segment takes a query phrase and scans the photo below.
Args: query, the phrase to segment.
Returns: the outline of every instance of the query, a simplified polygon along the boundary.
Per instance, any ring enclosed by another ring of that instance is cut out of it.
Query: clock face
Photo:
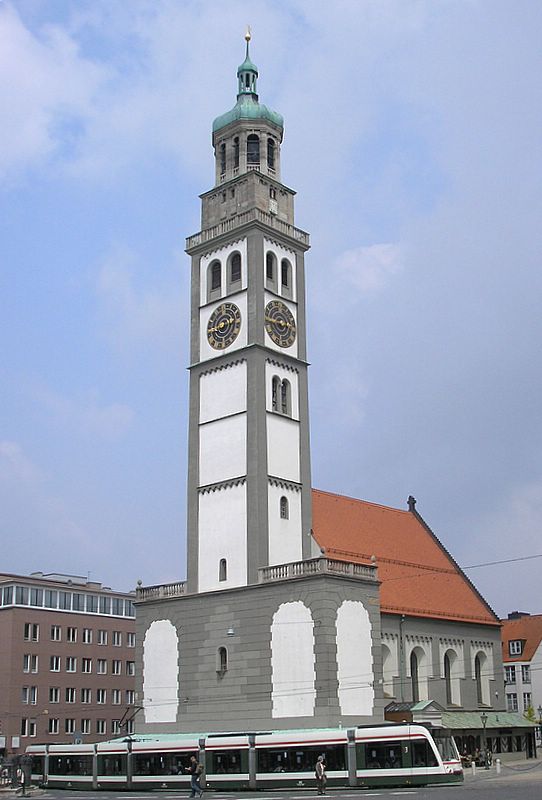
[[[241,314],[239,309],[234,303],[226,302],[219,305],[212,313],[209,319],[207,327],[207,335],[208,341],[211,347],[217,350],[221,350],[226,348],[232,344],[238,336],[241,326]]]
[[[272,300],[267,305],[265,309],[265,328],[272,341],[279,346],[284,348],[292,346],[296,338],[296,326],[294,318],[288,307],[281,300]]]

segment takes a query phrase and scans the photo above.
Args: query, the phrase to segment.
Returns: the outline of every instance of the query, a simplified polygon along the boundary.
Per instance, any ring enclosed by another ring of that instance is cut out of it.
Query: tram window
[[[98,755],[98,774],[103,775],[126,775],[126,756],[110,755]]]
[[[50,756],[49,763],[49,774],[54,775],[92,775],[92,755],[86,756],[60,756],[54,757]]]
[[[33,775],[44,775],[44,768],[45,760],[44,756],[40,756],[32,755],[32,764],[31,771]]]
[[[416,741],[412,742],[412,763],[414,767],[434,767],[438,766],[437,759],[433,750],[427,740],[420,741]]]
[[[453,737],[449,736],[439,736],[435,735],[434,740],[443,761],[458,760],[459,756]],[[474,753],[474,750],[470,751]]]
[[[185,770],[189,767],[191,753],[136,753],[134,759],[134,775],[169,775],[186,774]]]
[[[375,742],[369,743],[365,745],[365,763],[367,769],[381,769],[402,768],[402,746],[400,741],[395,741],[382,744]]]
[[[331,746],[320,745],[318,746],[294,746],[289,748],[275,749],[259,748],[257,752],[258,756],[258,763],[257,772],[262,773],[285,772],[314,772],[314,765],[319,755],[324,755],[327,771],[338,771],[346,769],[346,749],[345,745]]]
[[[248,772],[248,750],[247,753],[247,761],[245,769],[242,766],[242,750],[227,750],[225,751],[212,751],[211,766],[211,770],[212,774],[238,774],[244,772]]]

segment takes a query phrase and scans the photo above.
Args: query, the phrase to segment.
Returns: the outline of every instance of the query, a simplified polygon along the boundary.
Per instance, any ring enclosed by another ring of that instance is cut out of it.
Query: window
[[[25,736],[36,737],[36,719],[31,719],[23,718],[21,721],[21,736]]]
[[[58,687],[50,687],[49,690],[49,702],[52,703],[59,703],[60,701],[60,688]]]
[[[122,644],[122,633],[119,631],[113,631],[112,636],[112,642],[113,646],[121,646]]]
[[[121,704],[122,699],[121,694],[121,690],[119,689],[113,689],[112,692],[112,704],[119,705]]]
[[[105,659],[98,659],[97,662],[97,673],[100,674],[107,674],[107,660]]]
[[[59,607],[63,610],[71,610],[71,606],[72,598],[71,592],[59,591]]]
[[[57,608],[58,602],[58,591],[46,589],[44,593],[44,606],[47,608]]]
[[[518,698],[517,693],[511,693],[506,695],[507,701],[507,710],[510,712],[514,712],[518,711]]]
[[[530,683],[531,681],[530,666],[528,665],[522,665],[521,669],[522,677],[522,682],[525,683]]]
[[[219,148],[220,158],[220,173],[223,174],[226,172],[226,143],[221,143]]]
[[[131,632],[126,633],[127,639],[127,647],[134,648],[135,646],[136,641],[136,637],[135,633]]]
[[[530,692],[525,692],[527,693],[523,693],[523,710],[526,711],[531,707],[532,703],[532,696]]]
[[[416,652],[413,650],[410,657],[411,682],[412,694],[412,701],[415,703],[419,702],[420,696],[419,690],[418,669],[418,658]]]
[[[65,702],[68,703],[75,703],[76,701],[76,689],[73,687],[67,687],[65,690]]]
[[[60,656],[51,656],[50,659],[50,671],[57,672],[59,672],[61,668],[61,660]]]
[[[28,605],[28,601],[29,595],[27,587],[16,586],[16,592],[15,603],[18,605]]]
[[[126,720],[124,724],[125,728],[127,734],[132,734],[135,732],[135,728],[134,719],[128,719],[130,720]]]
[[[23,672],[28,673],[38,673],[38,656],[34,654],[25,654],[23,657]]]
[[[52,641],[61,641],[61,627],[57,625],[53,625],[52,627],[51,625],[51,635],[50,637]]]
[[[444,657],[444,668],[446,691],[446,702],[448,705],[452,705],[452,694],[451,673],[450,654],[447,652]]]
[[[220,262],[216,261],[211,264],[211,271],[210,269],[211,277],[211,291],[216,291],[220,290],[221,286],[221,266]]]
[[[81,691],[81,703],[86,704],[90,704],[92,701],[92,690],[89,688],[82,688]]]
[[[102,630],[98,630],[98,645],[107,645],[108,639],[107,633],[108,634],[107,630],[100,629]]]
[[[102,596],[99,599],[99,613],[104,614],[111,614],[111,598]]]
[[[126,700],[126,704],[129,705],[133,705],[135,702],[135,691],[133,690],[126,690],[126,696],[125,694]]]
[[[279,407],[278,405],[279,401],[279,395],[281,384],[280,378],[274,376],[272,380],[272,411],[278,411]]]
[[[96,698],[97,704],[105,704],[107,701],[107,694],[106,689],[101,688],[97,690]]]
[[[247,138],[247,165],[260,165],[260,146],[259,137],[255,134],[250,134]]]
[[[98,612],[98,597],[95,595],[87,595],[86,602],[86,608],[87,612],[91,612],[96,613]]]
[[[512,656],[517,655],[521,655],[523,647],[523,640],[510,640],[509,643],[509,654]]]
[[[98,719],[96,722],[96,733],[100,735],[102,735],[106,734],[106,720],[102,719]]]
[[[124,602],[122,598],[118,598],[114,597],[112,600],[112,611],[113,615],[122,616],[124,613]]]
[[[38,691],[36,686],[29,687],[22,687],[21,696],[21,702],[24,704],[29,704],[36,705],[37,703]]]
[[[39,641],[39,624],[25,623],[24,626],[24,641],[32,641],[36,642]]]
[[[72,594],[72,609],[75,611],[85,611],[85,595],[76,593]]]
[[[122,664],[120,660],[112,660],[112,669],[111,671],[113,675],[120,675],[122,672]]]
[[[21,701],[24,705],[29,703],[29,687],[23,687],[21,693]]]
[[[236,252],[231,255],[230,261],[230,283],[233,284],[241,281],[241,257],[240,253]]]
[[[286,288],[290,287],[291,277],[291,267],[290,262],[286,259],[282,259],[281,264],[281,285]]]
[[[43,604],[43,589],[39,588],[30,588],[30,605],[36,607],[41,607]]]
[[[131,676],[135,676],[135,661],[127,661],[126,664],[126,675]]]
[[[120,721],[119,719],[116,719],[112,720],[111,725],[112,731],[111,729],[112,734],[120,734]]]
[[[275,170],[275,142],[270,136],[267,141],[267,160],[268,168]]]
[[[266,278],[268,282],[274,282],[276,272],[275,268],[276,262],[276,257],[272,252],[268,251],[266,255]]]
[[[228,656],[227,651],[225,647],[219,647],[217,654],[217,673],[223,674],[227,671],[228,667]]]
[[[92,671],[92,659],[88,658],[83,658],[82,661],[82,672],[85,673],[91,673]]]
[[[219,562],[219,581],[226,581],[227,579],[227,561],[225,558],[221,558]]]
[[[77,666],[77,661],[76,657],[67,657],[66,660],[66,671],[69,672],[76,672]]]
[[[73,627],[68,627],[66,637],[68,642],[73,643],[77,642],[77,628]]]
[[[91,720],[89,719],[82,719],[81,722],[81,733],[84,734],[90,734],[91,730]]]
[[[75,719],[71,718],[67,718],[65,721],[65,733],[69,734],[73,734],[75,731]]]
[[[239,156],[240,152],[239,143],[239,137],[235,137],[233,141],[233,163],[234,169],[239,169]]]
[[[49,718],[48,723],[48,730],[49,734],[58,734],[59,732],[59,719],[57,718]]]
[[[22,718],[21,720],[21,724],[20,735],[23,736],[27,736],[28,734],[28,724],[29,720],[26,718]]]
[[[84,628],[83,631],[83,643],[86,644],[92,644],[92,643],[93,635],[92,637],[93,632],[92,629],[88,628]]]
[[[288,380],[284,379],[281,384],[281,413],[285,415],[291,416],[291,397],[290,384]]]
[[[280,499],[280,518],[285,520],[289,519],[289,508],[288,499],[283,495]]]
[[[506,665],[505,668],[505,680],[507,684],[516,684],[516,670],[515,665]]]

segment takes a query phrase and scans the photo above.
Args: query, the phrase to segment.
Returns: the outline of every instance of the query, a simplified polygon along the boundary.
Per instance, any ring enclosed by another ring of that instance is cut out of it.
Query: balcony
[[[378,578],[376,566],[355,563],[321,557],[319,558],[261,568],[258,573],[258,583],[265,583],[322,574],[353,578],[365,581],[377,582]]]
[[[137,586],[136,591],[136,602],[142,602],[175,598],[183,596],[187,593],[185,581],[168,584],[151,586]]]
[[[273,215],[256,208],[252,208],[248,211],[239,214],[191,236],[186,239],[186,250],[188,251],[213,239],[222,235],[230,233],[243,226],[253,222],[261,222],[305,246],[309,248],[309,234],[282,220]]]

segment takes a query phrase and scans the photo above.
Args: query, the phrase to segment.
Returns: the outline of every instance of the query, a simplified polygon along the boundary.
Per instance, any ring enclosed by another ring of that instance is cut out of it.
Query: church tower
[[[257,91],[258,70],[249,56],[250,32],[246,34],[246,58],[237,70],[238,86],[236,106],[214,120],[212,137],[216,166],[214,187],[202,195],[201,231],[187,239],[187,252],[191,257],[191,340],[188,490],[188,592],[196,593],[256,584],[260,568],[311,558],[311,500],[306,343],[304,255],[309,246],[309,235],[294,226],[294,192],[281,182],[280,152],[284,129],[282,116],[259,102]]]

